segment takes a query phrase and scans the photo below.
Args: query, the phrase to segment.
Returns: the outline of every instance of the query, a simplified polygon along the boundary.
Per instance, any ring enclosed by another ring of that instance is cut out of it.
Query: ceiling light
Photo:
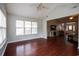
[[[71,20],[75,17],[69,17],[70,21]]]
[[[39,5],[38,3],[37,10],[43,10],[47,9],[47,6],[43,5],[45,4],[40,3]]]

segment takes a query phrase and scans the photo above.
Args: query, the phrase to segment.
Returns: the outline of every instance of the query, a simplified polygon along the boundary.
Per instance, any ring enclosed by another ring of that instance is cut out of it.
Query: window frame
[[[6,33],[7,28],[6,30],[7,27],[6,18],[2,11],[1,10],[0,8],[0,15],[1,13],[0,18],[1,16],[0,21],[1,19],[0,30],[1,34],[0,34],[2,38],[1,40],[2,40],[0,43],[0,50],[2,48],[6,41],[6,37],[7,39],[6,35],[7,31]],[[2,23],[3,23],[3,24],[2,25]]]

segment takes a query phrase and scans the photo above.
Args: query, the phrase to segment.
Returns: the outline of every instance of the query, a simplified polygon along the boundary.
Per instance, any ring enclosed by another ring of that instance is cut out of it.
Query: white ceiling
[[[42,10],[37,10],[37,8],[36,7],[40,4],[38,3],[8,3],[10,4],[6,4],[7,10],[8,13],[11,14],[17,15],[20,16],[24,16],[34,18],[45,18],[46,17],[51,13],[55,12],[55,10],[68,10],[66,11],[71,10],[77,6],[78,6],[77,9],[79,6],[79,4],[73,3],[43,3],[43,4],[46,8]],[[76,6],[75,7],[75,5],[76,5]],[[73,6],[74,6],[74,7],[73,8]]]

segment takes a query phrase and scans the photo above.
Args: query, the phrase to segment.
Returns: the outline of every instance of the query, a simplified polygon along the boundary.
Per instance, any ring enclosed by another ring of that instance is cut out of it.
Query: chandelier
[[[45,5],[41,3],[36,7],[38,11],[41,10],[39,11],[44,10],[48,9],[46,5],[45,7]]]

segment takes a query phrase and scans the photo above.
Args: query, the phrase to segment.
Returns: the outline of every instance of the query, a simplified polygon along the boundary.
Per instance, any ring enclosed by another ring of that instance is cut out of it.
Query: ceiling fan
[[[77,4],[72,4],[72,8],[71,6],[72,9],[77,8],[79,7],[79,4],[75,3]]]
[[[39,3],[37,7],[36,7],[38,11],[41,10],[39,11],[44,10],[48,9],[47,6],[42,3],[40,3],[40,5]]]

